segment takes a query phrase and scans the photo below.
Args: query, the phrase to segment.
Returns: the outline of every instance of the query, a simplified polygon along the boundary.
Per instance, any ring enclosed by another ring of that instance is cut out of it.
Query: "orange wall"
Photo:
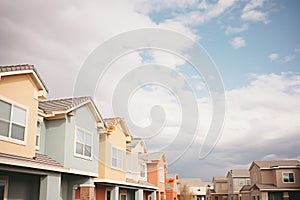
[[[34,157],[35,155],[36,126],[37,122],[38,100],[34,98],[34,92],[35,86],[29,75],[14,75],[10,76],[5,76],[1,77],[0,84],[0,99],[4,98],[3,100],[7,99],[10,103],[14,103],[14,102],[18,105],[22,106],[27,107],[27,117],[26,144],[19,144],[0,139],[0,145],[1,147],[0,152],[10,154],[22,156],[27,157]]]
[[[103,200],[107,199],[105,198],[106,194],[106,188],[101,186],[96,186],[96,200]]]

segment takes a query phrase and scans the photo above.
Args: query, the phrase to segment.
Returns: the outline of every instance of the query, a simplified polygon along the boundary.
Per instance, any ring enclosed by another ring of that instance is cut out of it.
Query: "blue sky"
[[[209,182],[213,176],[226,175],[227,171],[234,168],[248,168],[252,160],[271,159],[300,159],[299,152],[294,152],[300,146],[300,73],[300,25],[299,16],[300,2],[295,0],[243,0],[239,1],[229,0],[182,0],[96,1],[55,1],[37,2],[33,0],[22,2],[3,0],[0,4],[0,65],[6,65],[24,63],[34,64],[50,90],[49,98],[59,98],[73,96],[75,84],[80,76],[85,63],[100,45],[126,32],[143,28],[160,28],[175,31],[197,42],[208,54],[218,69],[224,84],[226,101],[226,112],[223,127],[212,151],[204,158],[199,158],[199,151],[204,143],[214,110],[214,106],[204,77],[196,73],[185,60],[169,51],[147,50],[133,51],[113,61],[103,76],[99,76],[94,91],[89,94],[88,89],[82,88],[88,95],[92,95],[104,118],[118,115],[113,104],[119,82],[128,84],[128,88],[138,88],[133,91],[127,91],[126,108],[127,113],[125,117],[132,134],[138,137],[144,137],[150,150],[168,150],[169,173],[179,173],[179,177],[199,177]],[[149,77],[159,78],[166,74],[170,85],[146,83]],[[183,119],[183,111],[196,101],[197,107],[193,110],[198,111]],[[157,64],[146,73],[129,74],[148,64]],[[164,125],[159,131],[143,133],[152,123]],[[171,44],[176,49],[188,48],[187,44],[176,41]],[[191,122],[196,118],[198,122],[196,131],[190,129]],[[180,99],[194,94],[193,102]],[[99,59],[111,53],[110,48],[105,55],[99,55]],[[181,129],[185,119],[187,126]],[[173,74],[178,72],[180,77]]]

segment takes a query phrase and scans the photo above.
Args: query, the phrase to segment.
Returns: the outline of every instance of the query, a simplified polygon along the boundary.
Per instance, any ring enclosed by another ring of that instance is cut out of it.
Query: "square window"
[[[282,174],[283,182],[286,183],[294,183],[295,182],[294,177],[294,173],[290,172],[283,172]]]
[[[121,149],[114,147],[112,147],[112,167],[119,169],[122,169],[123,163],[123,153]]]
[[[93,139],[92,138],[92,134],[80,128],[77,128],[76,131],[76,142],[75,153],[76,155],[88,158],[91,158],[92,156],[92,143]]]

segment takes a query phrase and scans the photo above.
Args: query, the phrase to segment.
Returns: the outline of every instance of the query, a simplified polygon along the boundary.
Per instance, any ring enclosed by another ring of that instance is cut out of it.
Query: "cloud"
[[[176,18],[177,20],[189,25],[195,25],[204,23],[214,18],[219,16],[223,13],[228,9],[234,5],[234,0],[220,0],[216,3],[207,5],[207,4],[201,8],[206,8],[202,11],[198,10],[194,10],[186,14],[182,14],[177,16]]]
[[[225,34],[229,35],[230,34],[238,33],[242,32],[246,30],[248,30],[249,27],[248,24],[244,24],[240,27],[234,27],[228,26],[225,32]]]
[[[236,49],[246,46],[246,41],[241,37],[237,37],[233,38],[230,42],[230,43],[233,47],[234,48]]]
[[[251,0],[250,3],[246,4],[246,5],[243,9],[243,10],[241,11],[246,12],[258,7],[263,7],[263,4],[264,0]]]
[[[264,12],[260,10],[257,10],[257,8],[258,8],[262,9],[263,7],[264,0],[251,0],[250,2],[246,4],[242,11],[241,19],[248,21],[254,22],[258,22],[260,21],[265,23],[266,24],[270,22],[270,21],[268,18],[268,12]]]
[[[256,22],[261,21],[265,23],[266,24],[270,22],[268,19],[268,13],[263,12],[255,10],[250,10],[246,12],[241,15],[241,19],[248,21]]]
[[[289,55],[284,57],[284,62],[289,62],[295,59],[295,56],[293,55]]]
[[[279,57],[279,55],[275,53],[271,53],[268,57],[271,61],[277,60]]]

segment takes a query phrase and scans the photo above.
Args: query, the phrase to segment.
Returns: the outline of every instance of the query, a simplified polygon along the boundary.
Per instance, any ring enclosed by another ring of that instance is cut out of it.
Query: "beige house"
[[[179,181],[179,190],[183,185],[187,185],[189,189],[190,192],[192,193],[193,197],[194,200],[205,200],[206,198],[206,193],[209,188],[211,184],[212,183],[207,182],[203,182],[200,178],[180,178]]]
[[[252,186],[250,187],[241,189],[241,199],[244,200],[292,200],[296,200],[300,199],[300,162],[297,160],[279,160],[275,161],[253,161],[249,169]]]
[[[245,185],[250,185],[250,179],[249,170],[247,169],[233,169],[229,171],[228,171],[227,175],[228,181],[228,199],[231,200],[238,200],[240,199],[240,195],[239,193],[241,188]]]
[[[227,177],[219,176],[215,176],[217,177],[213,177],[212,184],[211,188],[207,190],[207,200],[227,200],[228,198],[228,181]]]

